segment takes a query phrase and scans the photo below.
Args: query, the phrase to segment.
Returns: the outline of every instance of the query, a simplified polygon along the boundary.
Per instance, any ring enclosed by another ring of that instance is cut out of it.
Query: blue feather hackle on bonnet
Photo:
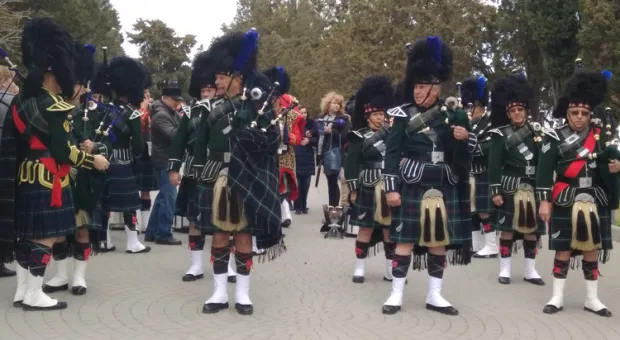
[[[241,48],[239,52],[236,56],[234,62],[234,69],[237,74],[243,72],[248,61],[256,49],[258,44],[259,34],[253,27],[247,32],[245,33],[243,41]]]
[[[482,75],[481,75],[477,77],[475,99],[480,101],[483,98],[487,84],[487,79]]]

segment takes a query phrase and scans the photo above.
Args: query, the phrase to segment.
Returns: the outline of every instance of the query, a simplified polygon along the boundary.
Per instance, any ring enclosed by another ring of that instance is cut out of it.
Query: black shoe
[[[283,221],[281,225],[283,226],[281,227],[288,228],[291,226],[292,221],[289,219],[285,220],[284,223]]]
[[[352,282],[353,281],[355,283],[364,283],[365,278],[363,277],[365,276],[353,276]]]
[[[228,309],[229,307],[229,303],[227,302],[225,303],[209,303],[204,305],[202,311],[203,313],[208,314],[213,314],[218,312],[221,310]]]
[[[426,305],[426,309],[438,312],[442,314],[455,316],[459,314],[458,310],[452,306],[442,307],[438,307],[427,303]]]
[[[148,246],[145,247],[145,248],[139,251],[135,252],[134,252],[130,250],[126,250],[126,253],[130,254],[134,254],[147,253],[151,251],[151,248]]]
[[[150,235],[145,234],[144,241],[147,242],[155,242],[155,237]]]
[[[160,239],[156,239],[155,242],[156,244],[161,245],[182,245],[182,241],[172,238],[174,237],[170,237],[168,238]]]
[[[323,224],[320,230],[321,233],[325,233],[329,231],[330,229],[330,228],[327,224]]]
[[[252,315],[253,313],[253,305],[249,304],[250,305],[245,305],[237,303],[235,304],[235,308],[239,314],[244,315]]]
[[[45,284],[42,287],[43,292],[47,294],[68,290],[68,284],[60,285],[62,286],[52,286]]]
[[[304,214],[308,214],[309,209],[305,208],[307,209],[303,209],[302,212]]]
[[[545,282],[541,279],[543,278],[538,278],[528,279],[524,278],[524,281],[528,282],[532,284],[540,286],[544,286],[545,284]]]
[[[395,306],[387,305],[383,305],[382,309],[382,313],[384,314],[391,315],[395,314],[399,311],[401,310],[401,306]]]
[[[116,251],[116,246],[112,246],[111,248],[107,248],[107,244],[106,246],[100,248],[99,252],[102,253],[112,252]]]
[[[607,317],[611,317],[612,315],[611,311],[610,311],[606,308],[604,308],[598,311],[595,311],[587,307],[584,307],[584,310],[595,314],[600,316]]]
[[[182,277],[182,281],[187,282],[191,282],[195,281],[199,279],[203,279],[204,278],[204,274],[195,275],[191,274],[186,274]]]
[[[23,306],[23,300],[19,300],[21,301],[14,301],[13,303],[13,307],[16,308],[23,308],[24,304]]]
[[[87,291],[87,287],[79,286],[75,286],[73,287],[72,288],[72,294],[77,296],[84,295],[85,295]]]
[[[58,301],[56,305],[47,307],[35,307],[23,304],[22,303],[22,307],[24,311],[40,311],[59,310],[66,309],[67,307],[67,303],[65,302]]]
[[[301,215],[303,213],[302,210],[296,210],[295,213],[295,215]]]
[[[227,281],[230,283],[236,283],[237,279],[236,281],[236,275],[231,275],[233,276],[228,276]]]
[[[0,278],[5,277],[11,277],[16,275],[16,272],[7,268],[6,267],[3,263],[1,266],[0,264]]]
[[[504,285],[510,284],[510,278],[506,277],[500,277],[499,276],[498,281],[500,284],[506,284]]]
[[[543,312],[546,314],[555,314],[563,310],[563,307],[558,307],[554,305],[548,304],[543,308]]]

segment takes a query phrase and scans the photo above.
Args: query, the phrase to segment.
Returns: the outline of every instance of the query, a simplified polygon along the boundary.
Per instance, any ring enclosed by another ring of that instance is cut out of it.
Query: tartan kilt
[[[175,215],[186,217],[190,222],[195,223],[199,214],[198,201],[198,183],[194,178],[183,177],[178,192],[175,205]]]
[[[504,201],[502,206],[496,208],[496,212],[492,216],[492,225],[494,230],[502,232],[514,232],[514,240],[522,239],[523,234],[516,232],[513,228],[513,218],[515,214],[514,195],[502,194],[503,200]],[[537,229],[534,233],[539,236],[546,235],[546,224],[540,218],[538,214],[539,208],[539,202],[535,202],[535,207],[534,211],[536,218]]]
[[[492,213],[495,209],[489,194],[489,189],[488,174],[485,170],[485,172],[478,174],[473,175],[475,179],[475,206],[476,210],[472,213]]]
[[[563,207],[559,206],[554,203],[552,207],[551,215],[549,223],[549,249],[557,251],[567,251],[571,250],[572,230],[572,206],[568,207]],[[611,210],[608,208],[601,208],[600,205],[598,209],[599,217],[599,225],[601,240],[601,250],[610,250],[613,248]]]
[[[458,191],[458,187],[450,183],[446,171],[443,167],[427,167],[422,177],[418,182],[409,184],[405,183],[401,180],[401,206],[393,210],[392,221],[390,228],[391,241],[399,243],[408,243],[419,244],[421,232],[421,214],[422,210],[420,206],[425,192],[431,189],[439,189],[443,195],[443,199],[446,210],[448,235],[451,244],[446,248],[458,248],[471,239],[470,227],[463,224],[461,217],[462,213],[462,206]]]
[[[103,204],[104,210],[108,212],[134,212],[141,209],[141,204],[136,177],[133,169],[132,164],[120,164],[111,162],[108,171],[108,179],[104,193]]]
[[[198,202],[199,214],[197,219],[198,227],[202,234],[208,235],[212,235],[215,233],[230,233],[232,232],[223,230],[215,226],[212,222],[213,208],[212,208],[214,197],[214,188],[216,181],[210,182],[198,181]],[[255,219],[246,216],[248,224],[244,229],[233,233],[249,233],[254,236],[258,236],[264,234],[264,229],[257,226],[252,223]]]
[[[26,183],[20,183],[18,186],[15,201],[17,238],[22,239],[41,239],[57,237],[65,237],[74,234],[76,230],[76,217],[71,186],[69,185],[62,189],[62,207],[58,208],[50,207],[52,190],[44,187],[37,182],[32,184]]]
[[[154,174],[154,168],[151,159],[143,159],[142,156],[134,159],[135,172],[138,183],[138,188],[140,192],[144,192],[157,191],[158,187],[155,175]]]
[[[353,204],[351,216],[349,224],[365,228],[380,229],[385,228],[389,228],[389,226],[381,224],[374,219],[374,215],[377,204],[375,197],[375,188],[361,185],[357,191],[357,195],[356,202]],[[363,216],[360,220],[359,216]]]

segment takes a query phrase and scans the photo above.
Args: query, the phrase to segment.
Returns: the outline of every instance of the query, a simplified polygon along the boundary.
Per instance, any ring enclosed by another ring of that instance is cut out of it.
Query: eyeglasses
[[[591,114],[590,113],[589,111],[569,111],[570,115],[575,117],[580,116],[587,117]]]

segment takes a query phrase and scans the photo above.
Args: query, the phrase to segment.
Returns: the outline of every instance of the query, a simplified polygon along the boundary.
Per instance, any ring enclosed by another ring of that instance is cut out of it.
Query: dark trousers
[[[305,211],[307,208],[307,200],[311,183],[311,175],[297,175],[298,197],[294,204],[295,210],[300,211]]]
[[[339,205],[340,201],[340,190],[339,181],[338,179],[339,175],[337,172],[336,174],[330,175],[326,175],[328,187],[329,205],[334,207]]]

